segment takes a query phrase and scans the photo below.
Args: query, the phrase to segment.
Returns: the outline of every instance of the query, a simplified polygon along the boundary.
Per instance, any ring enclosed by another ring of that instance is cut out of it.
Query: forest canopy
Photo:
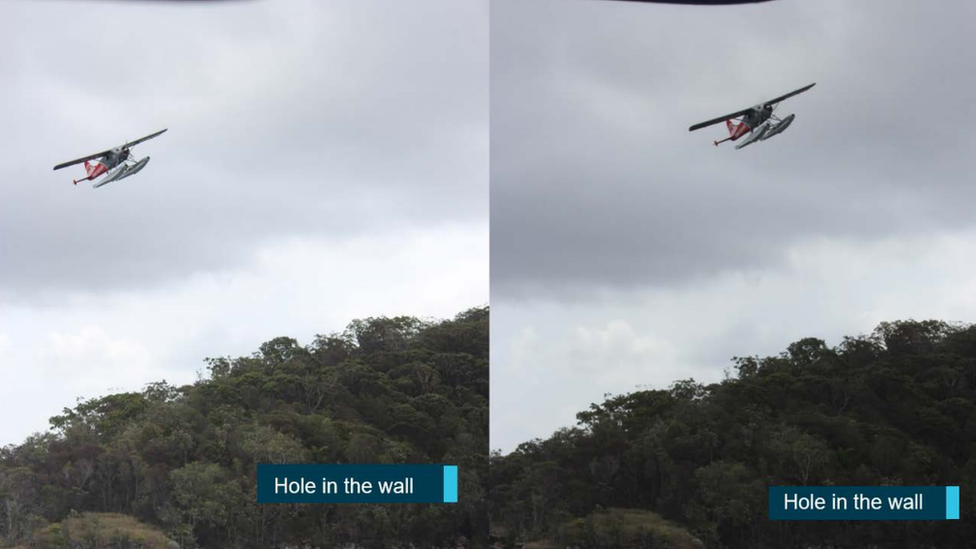
[[[547,439],[528,441],[509,454],[492,453],[490,505],[494,533],[509,542],[542,540],[555,547],[671,547],[662,534],[651,531],[625,538],[627,518],[639,509],[684,527],[707,548],[752,549],[878,547],[966,547],[976,538],[976,524],[966,518],[976,516],[976,351],[976,328],[937,321],[884,322],[870,335],[845,338],[837,347],[828,347],[822,339],[806,338],[792,344],[778,356],[735,358],[725,381],[707,385],[684,379],[663,390],[644,390],[610,397],[577,414],[578,425],[560,430]],[[961,485],[961,522],[770,522],[767,517],[767,487],[773,485]]]
[[[142,392],[119,393],[86,400],[50,419],[51,432],[34,435],[21,444],[0,448],[0,547],[41,543],[76,517],[128,517],[157,529],[182,547],[242,548],[280,546],[332,547],[351,543],[364,547],[456,547],[459,542],[483,547],[487,542],[488,418],[488,307],[470,309],[445,322],[406,317],[354,320],[344,332],[318,337],[306,347],[289,337],[272,338],[249,357],[207,359],[208,376],[181,388],[161,381],[148,384]],[[256,463],[305,463],[457,463],[461,501],[455,505],[256,505],[255,479]]]

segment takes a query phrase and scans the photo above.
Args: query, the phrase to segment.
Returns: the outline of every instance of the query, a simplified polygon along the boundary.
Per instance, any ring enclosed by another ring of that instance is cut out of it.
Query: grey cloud
[[[976,16],[972,3],[866,2],[790,2],[712,9],[605,2],[498,1],[492,7],[492,159],[491,163],[492,295],[575,299],[598,289],[681,285],[732,270],[760,270],[782,264],[789,246],[820,238],[850,238],[868,241],[899,234],[922,234],[973,226],[968,206],[976,196],[971,181],[976,130],[965,122],[976,115],[970,96],[968,25]],[[747,106],[814,81],[819,87],[782,104],[780,112],[797,112],[797,123],[781,137],[738,151],[712,147],[711,140],[724,137],[721,126],[689,134],[690,124]]]
[[[243,2],[174,7],[166,3],[4,3],[0,20],[0,69],[6,78],[0,96],[5,125],[0,181],[0,300],[29,302],[51,293],[137,288],[204,271],[216,271],[245,264],[255,243],[299,235],[340,239],[399,230],[485,222],[487,218],[487,7],[484,3],[437,0],[411,3],[347,0],[324,2]],[[55,163],[104,148],[166,126],[169,133],[134,150],[153,159],[143,174],[96,190],[70,184],[80,171],[50,171]]]

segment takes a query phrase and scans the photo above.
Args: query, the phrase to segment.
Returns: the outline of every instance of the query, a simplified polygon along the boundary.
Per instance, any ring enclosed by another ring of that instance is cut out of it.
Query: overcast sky
[[[286,334],[307,345],[316,334],[342,330],[352,318],[402,314],[442,318],[488,302],[488,6],[486,1],[426,0],[298,0],[207,4],[131,2],[0,2],[0,111],[3,121],[0,173],[0,445],[21,441],[78,398],[136,389],[151,381],[192,382],[206,357],[251,354],[263,341]],[[83,166],[52,172],[54,164],[106,149],[165,127],[169,132],[132,150],[153,159],[140,175],[93,190],[90,183],[70,184],[84,174]]]
[[[492,447],[509,451],[521,442],[575,424],[575,414],[608,393],[665,387],[679,378],[719,381],[733,356],[778,354],[791,342],[812,335],[836,346],[844,335],[868,333],[882,320],[935,318],[958,321],[976,321],[976,185],[976,113],[971,38],[976,4],[962,0],[935,3],[912,0],[791,0],[737,7],[670,6],[580,0],[493,0],[491,7],[491,135]],[[782,104],[776,114],[797,113],[788,132],[741,150],[711,143],[728,135],[723,125],[689,133],[689,125],[750,106],[813,82],[818,86]]]

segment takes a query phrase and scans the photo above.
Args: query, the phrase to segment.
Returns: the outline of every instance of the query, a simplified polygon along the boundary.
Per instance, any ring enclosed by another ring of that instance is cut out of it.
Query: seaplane
[[[97,178],[104,175],[103,179],[93,184],[93,188],[98,188],[111,182],[121,180],[136,174],[143,169],[150,160],[150,156],[137,160],[133,157],[130,148],[154,138],[167,131],[167,128],[157,132],[133,141],[128,142],[120,146],[56,165],[53,170],[56,170],[83,163],[87,173],[87,177],[72,181],[75,185],[82,181],[93,181]]]
[[[728,141],[736,141],[744,137],[743,141],[734,147],[739,149],[759,141],[763,141],[784,132],[793,122],[796,114],[791,114],[781,119],[773,114],[778,105],[783,101],[807,91],[816,85],[814,83],[776,98],[736,112],[690,126],[689,131],[694,131],[725,121],[730,137],[714,142],[715,146]]]

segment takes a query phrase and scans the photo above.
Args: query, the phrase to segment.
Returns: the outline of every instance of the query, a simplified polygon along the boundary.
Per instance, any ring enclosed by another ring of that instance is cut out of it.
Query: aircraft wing
[[[751,107],[736,112],[693,125],[689,129],[689,131],[694,131],[715,124],[727,121],[727,120],[742,116],[752,111]]]
[[[167,128],[162,130],[154,133],[139,139],[127,143],[122,146],[122,148],[128,148],[136,145],[156,137],[167,131]]]
[[[58,170],[67,167],[82,163],[90,160],[102,157],[108,154],[111,150],[106,150],[101,152],[93,154],[74,160],[62,163],[55,166],[53,170]]]
[[[815,86],[815,82],[809,85],[774,99],[766,102],[765,105],[771,105],[775,104],[799,94],[804,92],[810,89]]]

